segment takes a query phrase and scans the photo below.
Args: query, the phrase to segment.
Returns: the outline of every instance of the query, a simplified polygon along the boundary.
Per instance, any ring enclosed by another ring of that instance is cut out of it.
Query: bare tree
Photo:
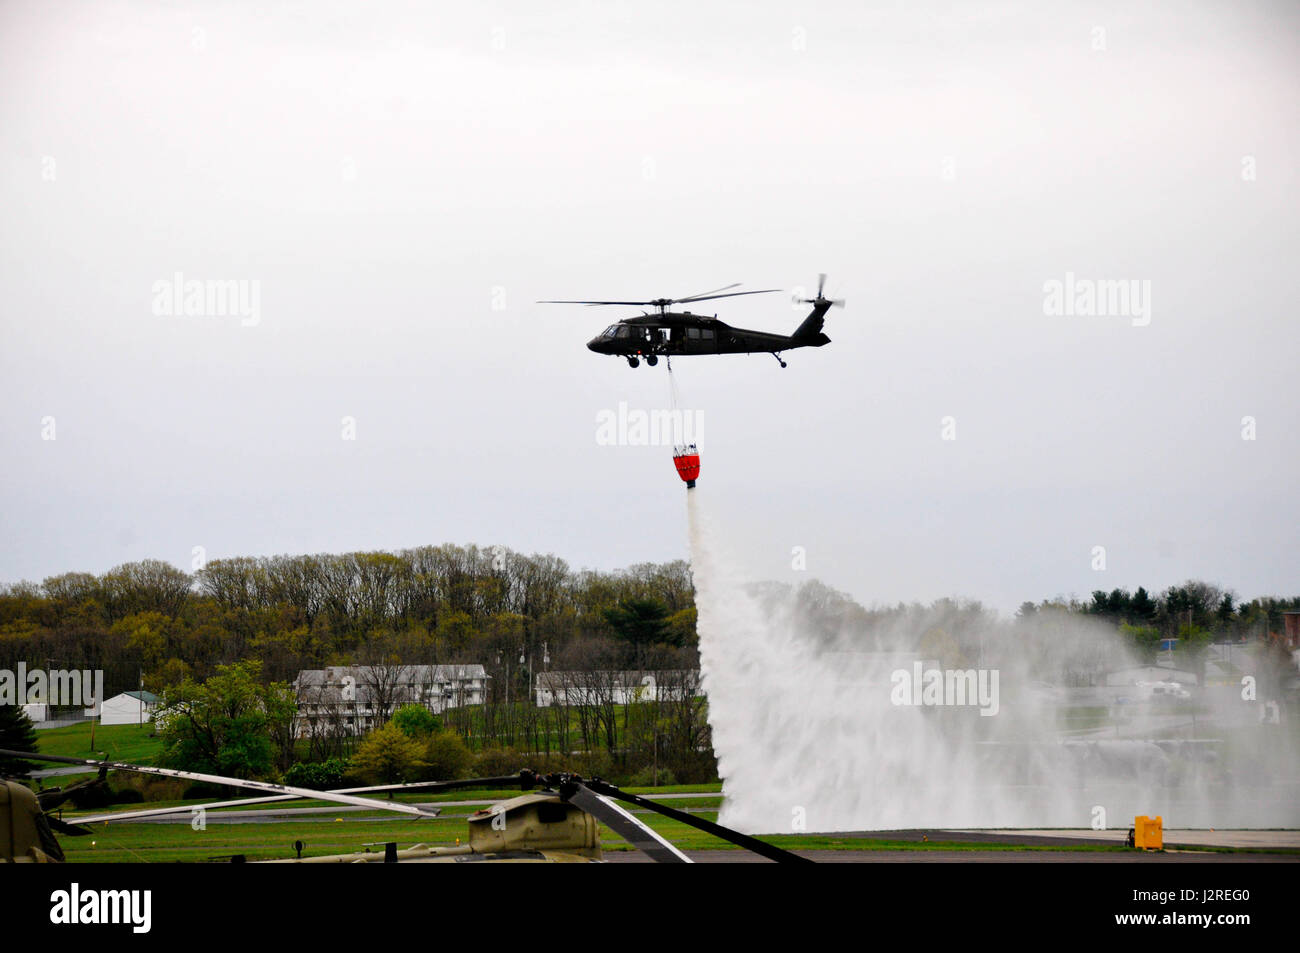
[[[364,645],[360,654],[362,665],[358,667],[357,676],[359,686],[363,688],[366,702],[373,715],[375,728],[380,727],[389,720],[394,710],[401,705],[416,700],[411,689],[414,674],[411,666],[404,664],[395,649],[390,636],[382,633],[376,635]]]

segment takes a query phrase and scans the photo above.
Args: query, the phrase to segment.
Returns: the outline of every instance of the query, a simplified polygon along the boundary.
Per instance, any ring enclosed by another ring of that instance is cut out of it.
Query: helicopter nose
[[[588,349],[594,352],[599,352],[598,342],[599,338],[594,338],[586,344]]]

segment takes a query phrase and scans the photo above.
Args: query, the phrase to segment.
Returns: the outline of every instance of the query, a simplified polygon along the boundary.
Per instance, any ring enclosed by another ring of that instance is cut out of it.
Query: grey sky
[[[831,346],[789,353],[784,371],[768,355],[683,359],[675,364],[684,404],[704,415],[702,492],[757,576],[796,580],[812,574],[868,603],[963,594],[1008,609],[1025,599],[1206,577],[1248,596],[1297,590],[1297,301],[1300,14],[1292,4],[854,4],[523,4],[358,4],[8,3],[0,8],[0,523],[0,581],[16,581],[156,556],[189,570],[194,546],[209,556],[395,548],[448,541],[503,544],[601,568],[686,556],[683,492],[665,448],[597,446],[597,413],[665,405],[665,372],[590,354],[583,342],[631,309],[533,305],[536,298],[677,296],[732,282],[791,289],[829,272],[829,293],[849,299],[826,323]],[[259,319],[155,315],[152,289],[175,276],[260,282]],[[1150,282],[1150,318],[1045,315],[1045,284],[1076,279]],[[778,294],[716,302],[718,316],[739,326],[790,331],[806,313]],[[792,547],[807,549],[807,574],[790,571]],[[342,440],[342,417],[356,418],[356,440]],[[1093,570],[1093,546],[1106,547],[1106,571]],[[955,418],[956,440],[940,439],[943,417]]]

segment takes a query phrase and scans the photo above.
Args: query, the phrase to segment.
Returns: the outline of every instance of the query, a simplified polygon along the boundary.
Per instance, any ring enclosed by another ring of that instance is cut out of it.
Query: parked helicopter
[[[452,847],[417,844],[401,850],[394,841],[377,850],[303,857],[301,841],[293,845],[298,855],[285,861],[310,863],[511,861],[516,862],[577,862],[602,860],[598,821],[658,862],[691,863],[690,858],[617,802],[652,811],[711,834],[777,862],[808,863],[806,858],[684,811],[624,791],[600,779],[565,772],[543,775],[527,770],[506,776],[434,782],[416,782],[326,791],[142,765],[2,750],[0,755],[97,768],[97,779],[36,795],[16,781],[0,780],[0,862],[58,862],[64,858],[52,831],[74,836],[90,834],[87,824],[123,822],[158,815],[304,799],[318,799],[424,817],[437,816],[437,808],[369,798],[359,795],[417,791],[436,792],[472,787],[521,788],[521,795],[470,815],[468,844]],[[110,813],[64,821],[49,813],[81,786],[104,785],[108,769],[197,780],[267,792],[264,796],[208,803]]]
[[[713,316],[698,315],[688,311],[668,311],[671,306],[736,296],[775,292],[780,289],[730,292],[738,283],[677,299],[661,298],[645,301],[596,301],[550,300],[537,303],[563,303],[593,306],[635,306],[656,308],[658,313],[645,312],[641,317],[628,318],[609,326],[586,345],[596,353],[623,356],[634,369],[643,358],[649,366],[657,365],[659,356],[750,353],[771,353],[783,368],[787,366],[780,354],[787,350],[804,347],[820,347],[831,341],[822,331],[825,315],[831,306],[843,307],[844,299],[826,299],[823,294],[826,273],[819,274],[816,298],[795,298],[797,302],[813,305],[812,311],[793,333],[788,335],[733,327]]]

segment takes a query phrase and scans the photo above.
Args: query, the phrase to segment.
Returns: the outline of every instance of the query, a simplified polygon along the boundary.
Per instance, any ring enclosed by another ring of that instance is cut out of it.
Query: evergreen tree
[[[1141,623],[1148,623],[1156,617],[1158,607],[1144,587],[1139,587],[1131,599],[1129,610],[1134,622]]]
[[[0,748],[11,750],[37,752],[37,737],[32,721],[20,706],[10,704],[0,705]],[[36,767],[33,763],[19,759],[0,757],[0,776],[24,776]]]

